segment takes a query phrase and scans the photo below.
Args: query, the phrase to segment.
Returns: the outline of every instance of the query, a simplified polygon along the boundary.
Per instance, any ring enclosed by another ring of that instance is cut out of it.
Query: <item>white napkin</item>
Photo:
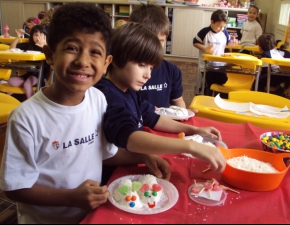
[[[221,98],[219,94],[215,97],[214,101],[217,105],[219,107],[222,109],[226,110],[235,111],[240,114],[252,115],[248,112],[252,112],[255,115],[261,116],[263,115],[274,118],[286,118],[290,116],[290,112],[281,112],[281,110],[288,110],[287,106],[282,107],[284,108],[279,108],[267,105],[255,104],[251,102],[247,103],[241,103],[229,102],[225,101]]]
[[[19,53],[24,51],[22,50],[17,48],[13,48],[5,51],[10,52],[18,52]]]

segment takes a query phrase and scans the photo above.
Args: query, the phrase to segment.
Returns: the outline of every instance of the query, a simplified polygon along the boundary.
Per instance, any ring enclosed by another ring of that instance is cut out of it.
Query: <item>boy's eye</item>
[[[77,51],[77,48],[74,46],[68,46],[64,49],[71,51]]]
[[[101,52],[97,50],[92,50],[91,53],[94,54],[101,55]]]

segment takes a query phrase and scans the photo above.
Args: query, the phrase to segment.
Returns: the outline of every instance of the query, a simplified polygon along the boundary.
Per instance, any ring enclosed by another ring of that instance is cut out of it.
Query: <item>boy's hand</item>
[[[196,130],[196,134],[198,134],[202,136],[206,136],[217,140],[221,141],[222,139],[220,132],[220,131],[213,127],[201,127]]]
[[[205,48],[205,52],[209,54],[213,54],[215,47],[214,45],[210,45]]]
[[[101,205],[102,204],[106,203],[108,198],[110,194],[107,188],[107,186],[103,186],[101,187],[98,182],[90,180],[86,180],[79,186],[77,188],[73,189],[74,193],[73,192],[74,199],[72,199],[72,200],[74,207],[77,207],[85,209],[94,209]]]
[[[156,155],[144,155],[145,157],[145,163],[147,166],[156,177],[168,180],[170,179],[171,173],[168,162],[160,157]]]

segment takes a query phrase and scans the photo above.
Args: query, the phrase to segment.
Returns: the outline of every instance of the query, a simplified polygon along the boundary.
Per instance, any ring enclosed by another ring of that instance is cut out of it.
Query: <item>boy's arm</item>
[[[103,161],[105,165],[113,166],[130,165],[143,164],[143,163],[147,165],[147,166],[156,177],[161,178],[168,180],[170,179],[171,173],[170,169],[169,168],[169,164],[163,159],[156,155],[138,154],[140,153],[130,152],[123,148],[119,148],[117,153],[112,157]]]
[[[186,153],[191,154],[195,157],[207,162],[210,163],[212,169],[218,172],[222,172],[225,168],[226,162],[221,152],[218,148],[209,146],[198,142],[175,138],[164,137],[156,135],[142,131],[134,131],[129,137],[127,143],[127,150],[132,152],[152,154],[177,154]]]
[[[212,54],[214,50],[214,45],[212,45],[206,46],[200,43],[194,43],[193,46],[200,50],[206,52],[204,53]]]
[[[171,104],[175,106],[186,108],[186,105],[184,100],[182,96],[179,98],[175,99],[171,99]]]
[[[76,207],[86,209],[94,209],[100,205],[106,203],[107,199],[109,196],[109,192],[106,185],[101,187],[97,181],[87,180],[77,187],[73,189],[58,189],[46,187],[35,184],[30,188],[20,189],[12,191],[5,191],[5,195],[12,200],[28,204],[43,206],[57,206]]]

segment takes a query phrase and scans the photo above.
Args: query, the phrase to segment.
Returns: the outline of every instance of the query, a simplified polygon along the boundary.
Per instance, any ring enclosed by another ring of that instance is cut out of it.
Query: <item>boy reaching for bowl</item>
[[[221,134],[215,127],[198,127],[184,124],[156,114],[154,105],[143,99],[140,95],[138,91],[147,81],[150,78],[152,69],[158,66],[162,61],[164,52],[157,35],[138,23],[129,22],[115,30],[112,39],[111,56],[112,54],[112,62],[109,66],[105,77],[102,77],[95,87],[102,91],[107,99],[108,105],[104,119],[104,132],[107,140],[119,147],[125,148],[129,151],[146,154],[176,154],[187,153],[210,163],[212,169],[221,172],[225,167],[225,160],[222,154],[218,148],[205,145],[200,143],[174,138],[162,137],[141,130],[144,125],[156,130],[169,133],[178,133],[183,132],[187,135],[199,134],[200,135],[210,137],[217,140],[221,140]]]

